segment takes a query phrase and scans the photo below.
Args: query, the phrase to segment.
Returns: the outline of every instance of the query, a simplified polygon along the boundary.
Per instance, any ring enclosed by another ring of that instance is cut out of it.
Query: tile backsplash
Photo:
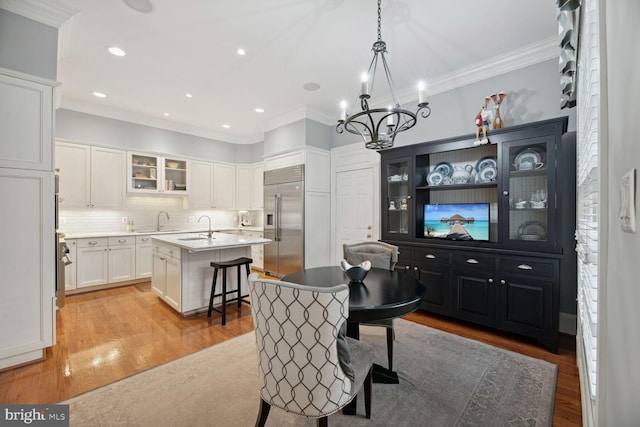
[[[133,221],[135,231],[147,231],[156,230],[159,211],[166,211],[169,215],[169,221],[163,213],[160,218],[161,230],[172,230],[170,229],[199,231],[208,229],[208,221],[204,217],[199,223],[198,220],[202,215],[210,216],[212,228],[238,227],[238,211],[214,210],[192,210],[184,209],[182,198],[162,197],[127,197],[127,206],[121,210],[105,209],[65,209],[61,203],[59,216],[61,232],[69,234],[100,232],[128,232],[128,222]],[[252,226],[258,227],[262,225],[262,210],[250,211]]]

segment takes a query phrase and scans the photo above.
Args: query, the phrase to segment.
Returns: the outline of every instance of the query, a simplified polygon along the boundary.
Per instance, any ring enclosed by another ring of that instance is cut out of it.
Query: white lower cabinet
[[[152,264],[152,290],[169,305],[178,311],[181,311],[180,303],[181,297],[181,268],[180,251],[174,247],[158,244],[153,245]]]
[[[107,283],[109,275],[108,270],[109,261],[108,250],[108,238],[91,238],[87,239],[77,239],[77,264],[76,268],[77,280],[77,288],[101,285]]]
[[[80,239],[76,240],[77,251],[76,262],[76,288],[81,288],[131,280],[135,278],[135,238],[131,236],[120,236],[116,237],[109,237]]]
[[[76,269],[77,265],[77,239],[65,239],[67,247],[69,248],[69,252],[67,255],[67,257],[71,263],[65,266],[65,290],[69,290],[76,289],[77,285]]]
[[[136,279],[152,277],[152,248],[153,248],[150,235],[146,235],[144,236],[136,236],[136,270],[135,277]]]
[[[118,237],[108,237],[108,282],[111,283],[125,281],[135,279],[136,264],[135,257],[136,253],[135,240],[135,236],[122,236]]]

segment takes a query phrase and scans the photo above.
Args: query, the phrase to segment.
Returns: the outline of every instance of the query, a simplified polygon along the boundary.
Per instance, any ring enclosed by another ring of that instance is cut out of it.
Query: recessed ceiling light
[[[308,82],[303,85],[303,88],[308,91],[317,91],[319,88],[320,90],[320,85],[318,83],[312,82]]]
[[[186,96],[187,98],[191,98],[194,96],[190,93],[186,93],[185,97]]]
[[[229,129],[231,126],[228,124],[223,124],[222,127],[226,129]]]
[[[246,52],[244,49],[240,48],[239,47],[236,51],[237,54],[241,56],[243,56],[247,53]]]
[[[115,56],[124,57],[126,54],[127,53],[120,48],[115,46],[108,47],[108,52]]]
[[[263,113],[265,110],[263,108],[257,107],[259,108],[255,108],[255,111],[258,113]]]
[[[97,92],[93,92],[93,95],[100,98],[106,98],[106,94],[99,92],[95,91]]]
[[[169,116],[169,113],[165,112],[164,114],[163,112],[163,116]]]
[[[148,0],[122,0],[127,6],[136,11],[142,13],[149,13],[153,11],[153,7],[152,3]]]

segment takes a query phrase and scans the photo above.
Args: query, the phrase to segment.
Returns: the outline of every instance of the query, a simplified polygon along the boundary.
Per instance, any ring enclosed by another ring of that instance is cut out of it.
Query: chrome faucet
[[[163,212],[166,216],[166,219],[169,220],[170,220],[170,218],[169,214],[165,211],[159,211],[159,212],[157,216],[157,231],[160,231],[160,217]]]
[[[208,238],[211,239],[212,237],[212,232],[213,234],[211,227],[211,219],[210,217],[206,215],[202,215],[198,220],[199,223],[203,218],[209,219],[208,220],[208,225],[209,223],[208,232]]]

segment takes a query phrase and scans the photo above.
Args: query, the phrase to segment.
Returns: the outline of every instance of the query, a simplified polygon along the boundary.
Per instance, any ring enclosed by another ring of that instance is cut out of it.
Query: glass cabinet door
[[[505,226],[503,237],[506,243],[512,246],[525,247],[532,245],[550,247],[555,247],[556,224],[555,219],[556,206],[555,173],[555,146],[553,137],[548,138],[543,137],[510,143],[504,143],[503,148],[503,195],[505,199],[502,206],[509,212],[503,217],[508,218]]]
[[[383,226],[383,232],[389,238],[396,238],[410,235],[410,217],[413,207],[411,197],[411,166],[410,159],[385,161],[382,166],[383,180],[383,200],[387,200],[383,214],[384,223]]]

